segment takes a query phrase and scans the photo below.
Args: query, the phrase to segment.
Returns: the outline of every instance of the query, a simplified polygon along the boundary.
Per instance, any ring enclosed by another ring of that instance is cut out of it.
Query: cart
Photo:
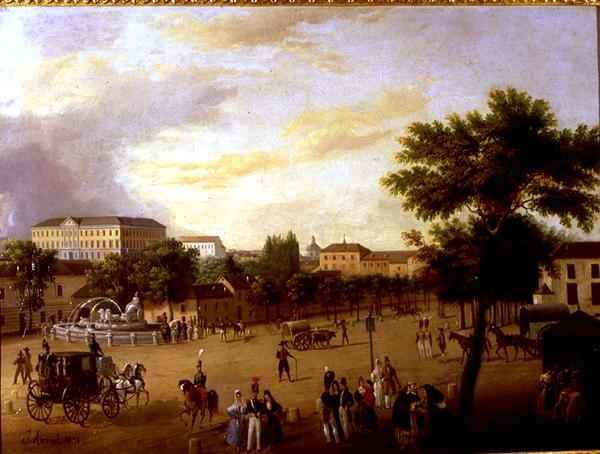
[[[98,403],[106,417],[111,419],[117,416],[120,410],[120,404],[113,382],[108,376],[98,373],[95,354],[87,352],[58,352],[47,355],[39,366],[39,380],[30,382],[26,400],[28,413],[33,420],[47,422],[52,412],[53,404],[61,404],[66,418],[72,423],[84,425],[90,415],[90,404]]]

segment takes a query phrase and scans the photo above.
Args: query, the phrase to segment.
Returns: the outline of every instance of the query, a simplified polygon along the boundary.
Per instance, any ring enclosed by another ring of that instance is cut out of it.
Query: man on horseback
[[[206,388],[207,375],[202,371],[202,361],[198,359],[197,366],[197,371],[194,377],[193,383],[195,386],[199,386],[203,388]]]

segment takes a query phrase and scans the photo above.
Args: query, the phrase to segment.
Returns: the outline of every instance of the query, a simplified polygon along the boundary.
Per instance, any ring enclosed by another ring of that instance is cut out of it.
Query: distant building
[[[45,304],[42,309],[34,313],[34,328],[39,327],[41,323],[53,320],[65,319],[76,305],[75,294],[86,285],[87,277],[86,273],[93,265],[88,261],[70,261],[58,260],[55,265],[54,270],[55,279],[43,293]],[[26,322],[25,314],[19,314],[17,299],[17,293],[14,289],[16,270],[8,261],[0,261],[0,313],[2,321],[1,331],[3,334],[21,332]]]
[[[317,244],[314,236],[312,236],[310,245],[306,247],[306,255],[309,259],[318,260],[320,255],[321,249],[319,245]]]
[[[263,251],[261,250],[229,250],[228,255],[232,256],[235,260],[241,263],[254,261],[258,261],[262,257]]]
[[[102,260],[107,254],[141,253],[144,248],[157,241],[164,241],[166,237],[166,227],[153,219],[107,216],[109,217],[72,217],[48,219],[32,227],[32,240],[39,248],[58,250],[58,259],[69,260]]]
[[[338,271],[345,275],[362,275],[381,274],[388,277],[401,276],[413,276],[424,265],[417,259],[417,250],[381,251],[372,251],[358,243],[334,243],[321,250],[319,258],[319,271]]]
[[[574,309],[579,308],[589,313],[600,313],[600,242],[588,242],[570,242],[562,244],[554,254],[553,263],[558,275],[553,277],[545,270],[540,283],[540,289],[534,294],[534,302],[541,302],[543,297],[544,302],[562,303],[568,305]]]
[[[219,236],[182,236],[177,239],[183,244],[184,249],[196,249],[199,253],[200,257],[211,257],[224,258],[226,255],[226,249]]]

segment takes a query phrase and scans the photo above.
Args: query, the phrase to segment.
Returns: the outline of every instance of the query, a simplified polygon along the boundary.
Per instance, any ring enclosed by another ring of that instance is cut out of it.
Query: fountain
[[[107,297],[98,297],[90,299],[77,305],[68,316],[67,322],[55,324],[52,329],[52,336],[70,342],[82,341],[87,343],[90,334],[94,333],[98,342],[105,342],[110,345],[125,344],[158,344],[156,332],[159,332],[160,325],[156,323],[148,323],[144,318],[144,313],[137,292],[123,312],[115,301]]]

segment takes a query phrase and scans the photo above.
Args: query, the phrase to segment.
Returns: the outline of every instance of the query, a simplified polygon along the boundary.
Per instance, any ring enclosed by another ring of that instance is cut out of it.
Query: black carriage
[[[519,326],[521,336],[537,344],[538,350],[541,343],[541,336],[545,330],[554,324],[569,317],[570,313],[568,306],[564,304],[557,304],[544,303],[540,304],[533,304],[524,306],[520,309],[519,316]]]
[[[48,422],[54,404],[62,404],[65,416],[70,422],[83,425],[89,417],[91,403],[97,403],[101,405],[103,412],[107,418],[113,418],[118,415],[120,408],[119,400],[112,380],[98,371],[95,355],[88,352],[55,352],[45,357],[40,365],[38,381],[32,381],[29,385],[26,401],[28,413],[34,420]]]

